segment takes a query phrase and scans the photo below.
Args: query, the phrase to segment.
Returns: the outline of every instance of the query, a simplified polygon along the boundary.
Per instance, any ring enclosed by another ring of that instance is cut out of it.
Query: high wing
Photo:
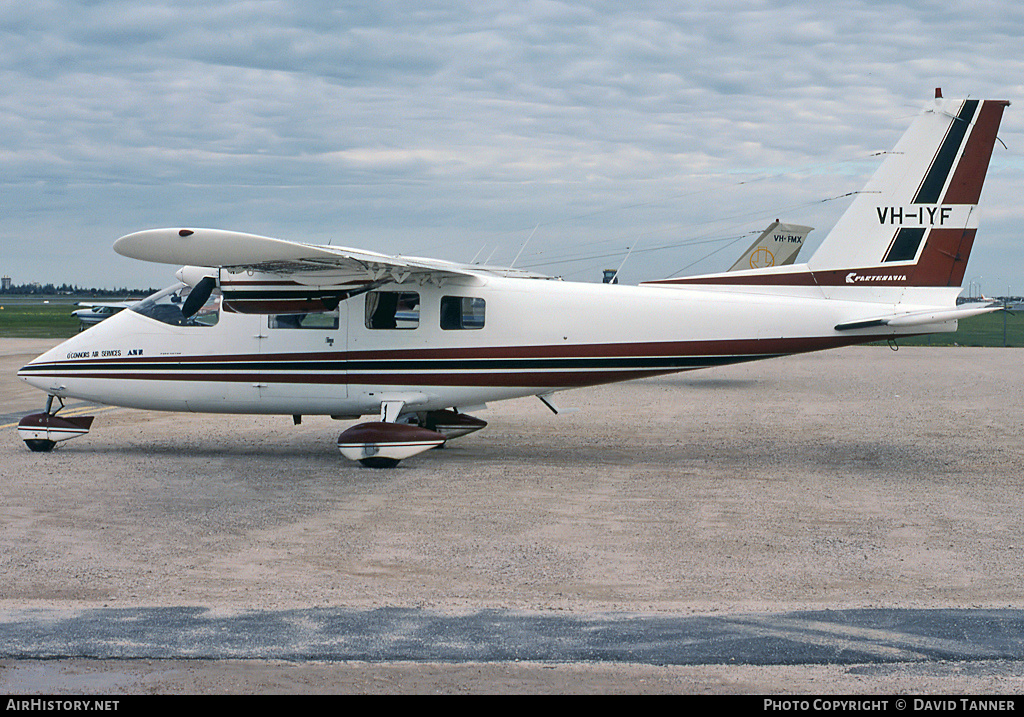
[[[119,238],[114,245],[115,252],[128,257],[152,262],[185,265],[178,278],[194,286],[203,277],[211,277],[210,289],[215,281],[229,307],[241,313],[302,313],[331,310],[343,299],[387,283],[434,284],[439,285],[456,280],[478,284],[487,273],[526,278],[551,278],[519,270],[458,263],[426,258],[389,255],[352,248],[306,244],[239,232],[211,229],[164,228],[141,231]]]

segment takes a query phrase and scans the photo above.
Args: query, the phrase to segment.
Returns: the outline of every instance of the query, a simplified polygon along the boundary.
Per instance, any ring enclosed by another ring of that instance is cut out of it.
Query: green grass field
[[[0,301],[0,338],[67,338],[77,333],[79,328],[79,321],[71,312],[77,308],[72,302],[60,302],[52,301],[48,305],[39,301],[32,303],[15,303]]]
[[[993,313],[980,315],[961,320],[957,331],[953,333],[945,333],[899,339],[899,344],[909,346],[921,346],[925,345],[940,346],[1024,347],[1024,317],[1018,313],[1000,311]],[[1005,324],[1005,344],[1004,341],[1004,322]]]
[[[79,331],[78,319],[70,314],[76,307],[72,301],[53,299],[49,304],[43,304],[40,299],[33,303],[7,303],[0,301],[0,338],[69,338]],[[1018,313],[997,312],[969,318],[961,321],[957,332],[899,339],[899,345],[966,346],[997,346],[1024,347],[1024,318]],[[1004,319],[1005,323],[1005,345],[1004,340]]]

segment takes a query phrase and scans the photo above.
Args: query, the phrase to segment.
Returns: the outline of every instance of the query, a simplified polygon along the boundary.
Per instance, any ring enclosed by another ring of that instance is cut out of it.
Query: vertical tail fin
[[[992,100],[935,100],[914,122],[807,263],[818,284],[858,284],[949,287],[961,285],[977,227],[977,207],[1002,114],[1009,102]]]
[[[819,286],[828,296],[834,293],[829,287],[869,286],[879,288],[932,287],[960,287],[977,230],[977,207],[1006,100],[946,100],[939,97],[918,116],[806,264],[729,272],[644,283],[656,284],[778,286]]]

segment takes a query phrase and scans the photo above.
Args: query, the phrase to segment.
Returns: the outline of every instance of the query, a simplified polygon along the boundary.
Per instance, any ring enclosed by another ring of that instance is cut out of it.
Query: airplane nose
[[[48,354],[44,354],[19,369],[17,376],[30,385],[51,395],[62,396],[67,389],[66,385],[59,376],[53,375],[53,365],[47,358]]]
[[[73,337],[40,355],[18,370],[17,376],[32,386],[51,395],[64,397],[67,389],[67,381],[61,376],[62,364],[75,355],[76,351],[80,353],[84,351],[81,347],[81,338]]]

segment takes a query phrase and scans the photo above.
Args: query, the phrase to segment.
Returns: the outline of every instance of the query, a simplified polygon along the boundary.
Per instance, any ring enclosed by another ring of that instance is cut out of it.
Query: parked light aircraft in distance
[[[977,225],[977,206],[1006,101],[936,99],[923,110],[807,262],[645,282],[637,286],[569,282],[526,272],[329,246],[315,246],[223,230],[177,228],[140,231],[116,240],[115,251],[131,258],[177,265],[180,282],[55,347],[22,368],[17,375],[47,394],[46,410],[22,419],[19,434],[33,450],[50,450],[56,442],[87,432],[93,419],[58,415],[66,398],[151,410],[294,415],[317,414],[353,419],[374,413],[379,419],[352,426],[338,437],[341,453],[370,466],[388,466],[486,424],[466,414],[491,401],[535,395],[552,407],[551,394],[561,390],[914,335],[955,330],[959,319],[1002,307],[956,304]]]
[[[84,330],[100,322],[133,305],[136,301],[122,301],[118,302],[77,302],[75,306],[84,307],[72,311],[72,315],[79,319],[80,331]]]

